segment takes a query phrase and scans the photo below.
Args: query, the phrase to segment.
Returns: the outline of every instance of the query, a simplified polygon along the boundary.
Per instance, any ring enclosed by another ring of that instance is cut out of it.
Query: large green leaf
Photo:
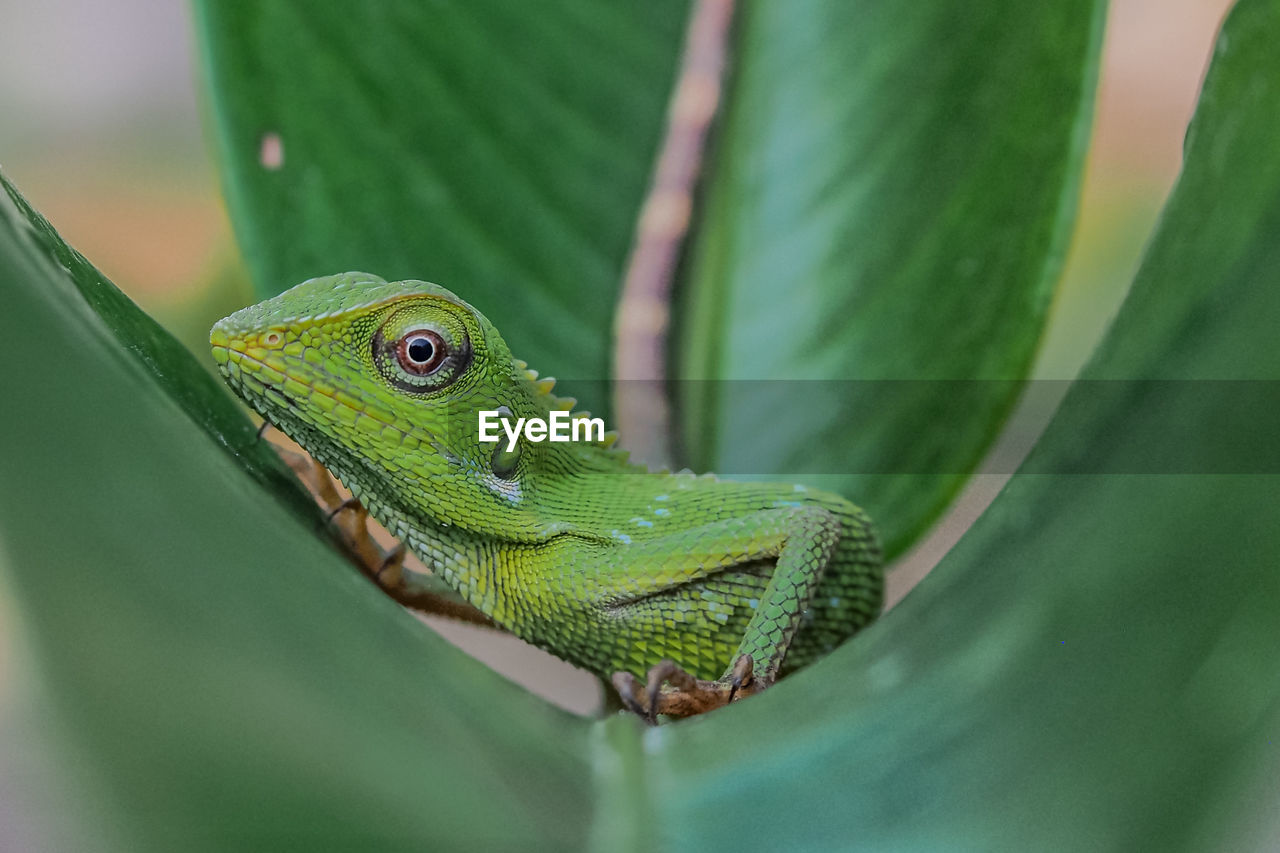
[[[940,512],[982,457],[1014,402],[1040,333],[1072,218],[1091,105],[1104,1],[903,4],[805,0],[797,3],[743,2],[735,30],[727,114],[708,159],[709,184],[693,232],[672,350],[671,378],[689,381],[678,426],[689,465],[732,475],[778,474],[836,488],[871,509],[895,554]],[[609,338],[618,287],[676,68],[688,3],[546,2],[378,3],[197,1],[232,218],[263,295],[309,277],[352,268],[439,281],[471,300],[503,329],[513,349],[597,412],[608,412]],[[280,140],[282,165],[263,164],[264,140]],[[776,377],[825,382],[771,384]]]
[[[580,844],[590,800],[585,725],[506,682],[446,644],[376,590],[319,539],[309,519],[287,509],[229,453],[270,454],[240,440],[254,430],[188,355],[62,242],[6,183],[0,198],[0,354],[0,399],[6,400],[0,439],[0,555],[14,599],[28,679],[37,680],[20,718],[28,726],[15,740],[46,745],[45,790],[22,793],[63,799],[60,811],[32,809],[25,814],[65,814],[100,846],[130,850],[332,848],[571,848]]]
[[[708,825],[769,848],[1092,850],[1269,848],[1274,845],[1274,783],[1280,731],[1280,560],[1280,350],[1275,341],[1280,322],[1280,76],[1273,58],[1280,18],[1277,0],[1242,0],[1224,28],[1188,140],[1185,168],[1132,291],[1108,336],[1025,465],[960,543],[909,597],[857,640],[767,695],[712,717],[653,732],[646,743],[653,809],[671,849],[697,849]]]
[[[86,822],[95,846],[125,849],[330,848],[785,849],[1216,849],[1263,845],[1275,819],[1246,809],[1271,807],[1280,701],[1274,663],[1280,650],[1276,437],[1275,383],[1279,381],[1280,231],[1280,76],[1270,58],[1280,31],[1278,0],[1244,0],[1224,31],[1189,140],[1186,167],[1137,282],[1105,343],[1026,465],[958,547],[919,588],[858,640],[762,696],[704,718],[651,731],[624,716],[593,725],[553,710],[446,647],[359,577],[222,448],[218,395],[181,397],[164,376],[183,375],[183,354],[163,345],[152,358],[121,342],[129,308],[11,195],[0,196],[0,400],[0,549],[28,673],[40,679],[17,720],[50,745],[44,786],[23,796],[62,795],[58,817]]]
[[[674,345],[689,392],[682,397],[682,433],[696,468],[741,475],[831,473],[822,482],[866,506],[881,527],[890,554],[899,551],[942,509],[991,445],[1027,375],[1071,231],[1089,126],[1105,2],[1101,0],[900,3],[802,0],[744,3],[737,67],[685,290],[684,322]]]
[[[612,311],[637,209],[644,193],[673,77],[688,2],[675,0],[637,4],[549,0],[533,3],[492,0],[438,3],[398,0],[363,3],[286,0],[197,0],[227,195],[238,235],[261,295],[272,295],[307,278],[357,268],[390,278],[426,278],[456,289],[501,327],[515,352],[544,372],[575,379],[572,392],[594,411],[606,411]],[[283,163],[275,169],[262,166],[262,142],[272,135],[282,143]]]

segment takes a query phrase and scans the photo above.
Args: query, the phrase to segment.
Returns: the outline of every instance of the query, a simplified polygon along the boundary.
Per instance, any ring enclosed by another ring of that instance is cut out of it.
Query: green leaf
[[[1280,242],[1280,77],[1274,61],[1280,6],[1275,0],[1243,0],[1233,12],[1220,38],[1188,140],[1184,170],[1135,284],[1109,335],[1020,472],[943,562],[896,608],[854,642],[765,695],[715,716],[660,730],[646,741],[653,810],[671,849],[706,849],[698,840],[710,825],[764,849],[856,848],[874,850],[1158,850],[1263,849],[1274,845],[1274,771],[1280,756],[1280,685],[1274,670],[1280,655],[1280,524],[1280,445],[1275,426],[1280,406]]]
[[[516,353],[545,373],[572,379],[573,394],[595,413],[608,410],[609,334],[617,289],[661,129],[687,9],[685,0],[630,4],[551,0],[529,3],[489,0],[439,3],[387,0],[378,3],[199,0],[200,28],[228,200],[238,236],[261,296],[271,295],[310,277],[357,268],[389,278],[428,278],[458,291],[496,323]],[[264,168],[261,154],[267,137],[280,140],[284,160],[278,169]]]
[[[590,799],[585,724],[518,689],[449,646],[370,585],[318,538],[311,518],[289,510],[229,452],[270,459],[270,451],[243,441],[254,429],[188,355],[57,237],[5,181],[0,200],[0,358],[0,399],[6,400],[0,435],[0,559],[14,603],[28,691],[15,742],[47,743],[42,788],[23,786],[22,794],[46,806],[21,813],[67,815],[96,849],[215,850],[303,846],[309,849],[570,848],[581,846]]]
[[[684,380],[680,431],[696,469],[744,476],[805,474],[865,506],[880,526],[890,554],[900,551],[944,508],[991,445],[1027,376],[1072,227],[1091,115],[1105,3],[1101,0],[1048,3],[850,3],[845,0],[800,0],[787,3],[743,3],[734,78],[684,289],[684,310],[674,348]]]
[[[73,312],[89,325],[88,334],[104,337],[106,345],[120,351],[125,363],[141,373],[142,380],[155,383],[215,442],[240,462],[241,466],[302,518],[317,516],[315,502],[270,447],[259,441],[257,431],[228,393],[174,338],[128,299],[80,254],[64,243],[49,223],[33,209],[2,173],[0,187],[4,191],[9,228],[24,237],[26,247],[61,267],[61,275],[74,291],[65,287],[55,292],[66,310]]]
[[[692,467],[733,475],[806,477],[868,506],[895,554],[939,514],[978,463],[1009,412],[1028,371],[1072,221],[1090,115],[1104,3],[852,4],[838,0],[740,4],[727,112],[709,157],[709,180],[679,291],[671,376],[684,381],[677,431]],[[621,274],[671,91],[688,3],[549,2],[387,3],[199,2],[201,31],[231,211],[262,295],[309,277],[357,267],[391,277],[428,277],[456,290],[494,320],[518,353],[597,413],[609,414],[610,336]],[[283,146],[280,167],[262,156],[266,139]],[[770,379],[825,381],[772,387]]]
[[[946,560],[904,602],[858,640],[761,696],[703,718],[649,732],[623,716],[593,726],[547,707],[437,640],[342,563],[223,448],[217,395],[182,398],[167,377],[185,375],[184,358],[8,191],[0,199],[0,400],[0,557],[14,604],[24,671],[40,683],[23,701],[19,735],[54,744],[38,796],[63,789],[57,819],[83,821],[94,846],[124,849],[362,848],[449,849],[804,849],[1233,849],[1264,846],[1270,831],[1280,696],[1273,665],[1280,651],[1279,472],[1275,430],[1280,314],[1280,76],[1271,57],[1280,34],[1280,2],[1243,0],[1225,27],[1188,142],[1186,166],[1134,288],[1106,340],[1022,470]],[[146,329],[154,347],[131,348],[124,328]]]

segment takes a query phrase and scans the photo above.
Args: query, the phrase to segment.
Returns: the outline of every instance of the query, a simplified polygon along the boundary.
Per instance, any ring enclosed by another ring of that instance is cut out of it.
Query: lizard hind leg
[[[821,507],[790,507],[765,510],[691,531],[697,547],[688,554],[699,562],[682,582],[646,592],[630,607],[642,611],[673,596],[695,596],[699,601],[718,584],[732,583],[720,598],[737,599],[733,609],[747,616],[746,624],[734,626],[739,638],[728,669],[716,681],[702,681],[669,659],[661,661],[649,671],[643,690],[630,672],[616,672],[612,679],[626,705],[652,721],[658,714],[676,717],[687,716],[722,707],[735,699],[765,689],[775,681],[792,640],[804,620],[809,601],[820,583],[841,535],[841,524],[832,513]],[[714,617],[706,615],[717,601],[715,595],[703,607],[706,622],[727,626],[734,616],[718,609]],[[706,554],[733,554],[729,566],[708,571]],[[760,577],[745,568],[768,565],[768,573]]]
[[[745,654],[738,657],[727,675],[715,681],[698,679],[669,659],[664,659],[650,669],[643,685],[629,672],[616,672],[611,679],[625,707],[655,725],[659,715],[674,717],[688,717],[719,708],[755,692],[757,687],[753,677],[753,659]]]

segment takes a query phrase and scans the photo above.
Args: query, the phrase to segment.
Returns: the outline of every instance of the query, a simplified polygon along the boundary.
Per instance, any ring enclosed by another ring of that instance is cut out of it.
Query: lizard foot
[[[743,654],[736,661],[731,671],[719,680],[709,681],[695,678],[670,659],[663,660],[650,669],[643,685],[631,672],[616,672],[611,680],[625,707],[654,724],[659,714],[674,717],[687,717],[719,708],[756,691],[752,658]]]
[[[328,513],[329,522],[335,524],[340,541],[359,569],[393,599],[404,606],[423,613],[443,616],[454,620],[491,627],[495,624],[490,618],[471,605],[425,589],[411,587],[406,581],[404,566],[408,548],[401,542],[388,552],[384,552],[368,528],[369,516],[364,506],[355,498],[348,498],[335,505]],[[339,523],[340,516],[347,522]]]
[[[369,526],[371,521],[368,511],[355,497],[345,497],[339,491],[335,480],[325,468],[306,453],[276,445],[276,449],[299,478],[314,494],[324,514],[324,523],[330,525],[340,548],[362,573],[373,581],[394,600],[406,607],[421,612],[488,627],[494,627],[493,621],[472,605],[439,592],[410,586],[406,581],[404,564],[407,553],[406,546],[401,542],[388,552],[384,551]]]

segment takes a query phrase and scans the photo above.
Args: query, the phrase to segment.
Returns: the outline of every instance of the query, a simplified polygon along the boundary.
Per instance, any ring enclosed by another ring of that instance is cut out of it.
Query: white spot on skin
[[[807,487],[798,484],[793,486],[793,491],[802,493],[807,491]]]
[[[666,516],[670,515],[670,510],[663,508],[658,508],[653,511],[655,515],[660,516]]]
[[[834,608],[839,607],[841,600],[839,597],[831,597],[829,600],[829,605]]]
[[[654,496],[654,500],[659,501],[664,501],[669,500],[669,495],[664,494]]]
[[[259,155],[260,165],[268,171],[277,171],[284,165],[284,149],[282,139],[278,133],[268,132],[261,138]]]
[[[629,544],[633,541],[630,536],[615,529],[610,532],[615,540],[624,544]]]
[[[504,480],[490,472],[483,476],[484,484],[493,492],[513,504],[519,504],[522,499],[522,493],[519,482],[515,480]]]
[[[638,526],[651,528],[654,526],[652,521],[639,517],[635,517],[629,521]]]

